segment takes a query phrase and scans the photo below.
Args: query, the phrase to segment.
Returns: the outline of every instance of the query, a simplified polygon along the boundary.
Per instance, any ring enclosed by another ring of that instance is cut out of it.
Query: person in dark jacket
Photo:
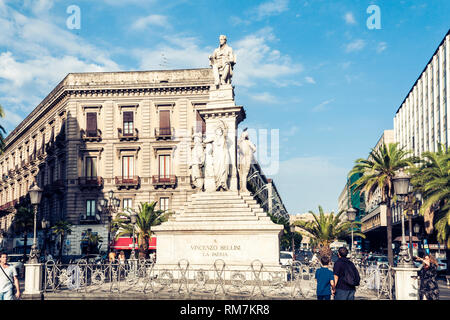
[[[418,273],[420,278],[419,297],[422,301],[424,296],[428,300],[439,300],[439,289],[436,277],[437,277],[437,270],[438,264],[436,260],[432,255],[426,255],[422,258],[416,257],[416,261],[417,260],[422,262],[422,266]]]
[[[335,263],[333,268],[335,288],[334,300],[354,300],[355,298],[356,286],[351,285],[344,281],[344,275],[349,272],[351,272],[351,269],[356,270],[352,262],[347,258],[348,252],[347,248],[343,247],[338,249],[338,259]]]

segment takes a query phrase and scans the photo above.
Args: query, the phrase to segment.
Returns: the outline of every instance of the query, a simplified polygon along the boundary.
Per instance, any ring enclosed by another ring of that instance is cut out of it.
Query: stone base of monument
[[[274,224],[263,210],[248,192],[241,193],[229,191],[227,192],[206,192],[193,194],[181,212],[174,215],[166,222],[152,229],[157,236],[158,242],[156,269],[167,268],[174,270],[184,270],[188,262],[190,270],[209,270],[213,273],[219,270],[230,271],[237,270],[244,272],[250,276],[256,270],[267,272],[284,272],[279,263],[279,236],[283,229],[282,225]]]

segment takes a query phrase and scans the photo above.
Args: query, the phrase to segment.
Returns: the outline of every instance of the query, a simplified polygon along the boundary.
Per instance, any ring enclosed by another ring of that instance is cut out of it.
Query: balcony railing
[[[164,176],[156,175],[152,177],[152,183],[155,188],[159,188],[160,187],[165,188],[170,187],[175,188],[177,183],[177,177],[174,175],[168,175]]]
[[[78,183],[80,188],[99,188],[103,187],[103,178],[99,176],[93,176],[91,177],[79,177],[78,179]]]
[[[43,159],[45,155],[45,147],[42,147],[38,149],[37,152],[37,158],[39,159]]]
[[[117,177],[116,175],[115,179],[115,183],[118,188],[139,188],[140,182],[140,177],[138,176],[122,177],[124,176]]]
[[[80,130],[81,135],[81,139],[85,141],[100,141],[102,138],[102,133],[99,129],[95,130],[86,130],[86,131],[82,129],[83,130]]]
[[[118,136],[120,140],[124,140],[126,141],[133,140],[137,140],[138,138],[138,131],[135,127],[134,130],[130,133],[123,133],[125,132],[121,129],[123,128],[118,128]]]
[[[14,201],[10,201],[0,206],[0,211],[9,211],[13,209],[14,209],[14,207],[18,202],[18,200],[12,200]]]
[[[36,152],[33,152],[33,153],[29,155],[29,163],[32,164],[35,162],[36,158]]]
[[[58,179],[51,182],[49,182],[49,184],[45,186],[44,191],[46,193],[62,192],[64,190],[65,184],[65,180],[63,179]]]
[[[174,136],[175,132],[175,130],[172,126],[172,128],[155,128],[155,135],[156,139],[170,139]]]

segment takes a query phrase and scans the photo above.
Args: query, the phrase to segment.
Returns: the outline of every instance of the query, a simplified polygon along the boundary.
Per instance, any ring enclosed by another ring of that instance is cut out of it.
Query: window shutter
[[[87,113],[86,129],[88,137],[89,136],[93,136],[93,137],[97,136],[97,114],[95,113]]]
[[[163,129],[169,129],[170,127],[170,111],[168,110],[161,110],[160,113],[160,128]]]
[[[196,132],[200,132],[199,133],[205,134],[206,130],[206,124],[202,117],[201,117],[199,112],[197,110],[196,115]]]
[[[126,111],[124,112],[123,113],[123,121],[126,122],[133,122],[134,112],[132,111]]]

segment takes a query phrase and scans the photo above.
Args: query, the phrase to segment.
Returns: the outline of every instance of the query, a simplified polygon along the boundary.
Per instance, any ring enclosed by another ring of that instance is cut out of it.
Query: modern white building
[[[448,76],[450,69],[450,30],[449,30],[429,61],[426,66],[397,111],[394,120],[395,141],[400,143],[400,146],[413,151],[415,156],[419,156],[425,151],[429,151],[433,152],[437,151],[438,143],[449,147],[449,120],[447,116],[448,100],[450,93],[450,80]]]

